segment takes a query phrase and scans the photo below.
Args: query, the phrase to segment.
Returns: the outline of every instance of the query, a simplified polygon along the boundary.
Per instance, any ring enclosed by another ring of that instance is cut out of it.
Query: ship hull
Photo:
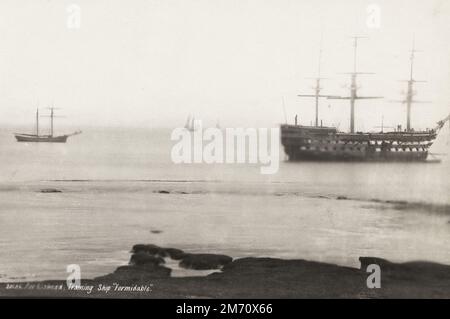
[[[376,133],[359,133],[351,134],[339,132],[334,127],[311,127],[305,126],[283,125],[281,128],[281,141],[289,161],[336,161],[371,162],[425,162],[428,156],[429,150],[435,139],[437,134],[434,130],[423,132],[398,132]]]
[[[23,142],[44,143],[66,143],[68,136],[69,135],[55,136],[39,136],[35,135],[19,134],[15,134],[15,137],[18,142]]]
[[[422,153],[406,154],[385,154],[381,156],[378,156],[366,153],[362,154],[338,154],[331,152],[321,152],[319,153],[304,151],[289,150],[285,152],[288,156],[289,161],[324,161],[347,162],[423,162],[427,161],[428,153],[426,152]]]

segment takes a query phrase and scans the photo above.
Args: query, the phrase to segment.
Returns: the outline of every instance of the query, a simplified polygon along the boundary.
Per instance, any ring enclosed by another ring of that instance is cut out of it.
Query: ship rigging
[[[40,142],[53,143],[66,143],[68,137],[75,135],[81,134],[81,131],[77,131],[71,134],[62,135],[56,136],[54,134],[54,117],[55,119],[54,111],[56,108],[50,106],[50,115],[44,115],[43,117],[50,117],[50,134],[44,135],[40,134],[39,118],[40,118],[39,112],[39,108],[36,109],[36,129],[35,134],[18,133],[14,133],[17,142],[37,142],[42,143]]]
[[[424,131],[415,131],[411,126],[411,104],[419,102],[413,99],[415,94],[413,88],[414,83],[418,82],[413,76],[414,57],[417,51],[414,44],[411,55],[410,74],[406,99],[401,102],[407,105],[406,129],[402,130],[400,125],[396,131],[384,132],[384,122],[380,133],[360,132],[355,132],[355,105],[357,100],[376,99],[381,99],[381,96],[362,96],[358,95],[357,76],[374,73],[358,72],[357,67],[357,56],[358,40],[362,38],[357,36],[353,38],[353,72],[348,73],[350,77],[350,91],[348,96],[325,95],[321,94],[321,70],[320,66],[322,50],[319,55],[319,66],[314,95],[301,94],[300,97],[314,97],[316,110],[315,115],[315,126],[302,126],[297,123],[293,125],[285,124],[281,125],[281,140],[289,160],[333,160],[356,161],[426,161],[431,146],[445,123],[450,120],[450,115],[438,122],[435,128]],[[319,98],[350,101],[350,133],[339,132],[336,127],[325,127],[319,124]]]

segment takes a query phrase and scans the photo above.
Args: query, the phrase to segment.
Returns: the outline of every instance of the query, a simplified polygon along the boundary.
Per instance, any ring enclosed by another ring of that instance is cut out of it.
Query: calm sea
[[[259,165],[239,164],[230,165],[172,164],[170,157],[171,146],[170,130],[158,129],[85,129],[83,134],[69,138],[67,144],[17,143],[12,134],[14,129],[0,129],[0,281],[66,279],[66,265],[79,264],[86,279],[113,271],[119,265],[128,263],[130,246],[137,243],[149,243],[180,248],[188,251],[224,253],[234,257],[263,256],[317,260],[358,267],[359,256],[375,256],[396,261],[426,260],[450,264],[450,162],[446,156],[440,164],[358,163],[287,163],[282,153],[279,173],[272,175],[260,175]],[[447,153],[449,132],[447,127],[442,132],[432,149],[433,153]],[[62,193],[41,193],[44,188],[58,188]]]

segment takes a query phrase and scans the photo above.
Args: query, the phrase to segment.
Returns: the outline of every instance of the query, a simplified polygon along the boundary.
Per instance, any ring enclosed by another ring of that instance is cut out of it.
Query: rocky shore
[[[370,257],[360,257],[361,267],[357,269],[330,264],[303,260],[286,260],[270,258],[242,258],[233,260],[230,256],[214,254],[198,254],[190,253],[174,248],[166,248],[148,244],[138,244],[133,247],[129,265],[118,267],[113,273],[90,280],[82,280],[80,286],[68,288],[66,281],[55,281],[20,283],[0,283],[0,297],[51,297],[116,298],[450,298],[450,266],[424,262],[415,262],[396,264],[383,259]],[[210,275],[197,277],[171,277],[172,269],[166,265],[169,260],[178,262],[179,267],[195,270],[212,270]],[[368,279],[371,283],[373,271],[370,265],[378,265],[380,273],[380,288],[368,288]]]

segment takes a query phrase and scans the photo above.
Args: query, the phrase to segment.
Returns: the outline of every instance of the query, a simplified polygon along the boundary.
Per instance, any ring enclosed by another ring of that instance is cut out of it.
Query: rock
[[[439,279],[443,282],[446,281],[450,282],[450,266],[441,264],[423,261],[416,261],[401,263],[394,263],[384,259],[372,257],[360,257],[359,260],[361,263],[361,270],[366,271],[367,267],[372,264],[377,265],[380,267],[382,273],[390,275],[393,275],[398,278],[406,278],[410,280],[421,278],[426,278]]]
[[[166,278],[170,276],[171,270],[171,269],[161,266],[154,265],[154,266],[145,267],[139,266],[124,266],[118,267],[114,273],[115,274],[117,274],[140,273],[153,278]]]
[[[410,204],[406,201],[400,200],[386,200],[385,203],[391,204],[400,205],[404,206]]]
[[[162,194],[170,194],[170,192],[166,190],[160,190],[158,191],[157,192],[157,193]]]
[[[45,189],[41,189],[40,192],[43,193],[62,193],[62,191],[57,189],[51,188],[47,188]]]
[[[133,246],[132,251],[134,253],[144,252],[144,253],[157,257],[163,257],[161,258],[169,257],[175,260],[181,260],[187,254],[182,251],[182,250],[174,248],[165,248],[161,247],[151,244],[138,244]]]
[[[137,253],[143,251],[145,251],[146,253],[147,247],[148,246],[150,245],[142,244],[137,244],[133,246],[131,252],[133,253]]]
[[[274,258],[262,257],[264,258],[249,257],[243,258],[237,259],[230,263],[224,266],[222,269],[224,275],[236,275],[234,274],[249,276],[264,275],[272,273],[270,272],[283,273],[291,273],[295,270],[297,270],[300,268],[305,268],[309,267],[315,269],[318,267],[312,263],[302,260],[283,260]]]
[[[347,200],[349,199],[345,196],[339,196],[338,195],[337,200]]]
[[[169,257],[174,260],[180,260],[180,267],[191,269],[199,270],[218,269],[232,261],[231,257],[225,255],[211,254],[189,254],[179,249],[173,248],[165,248],[150,244],[138,244],[133,246],[132,250],[133,254],[130,260],[130,264],[142,265],[147,264],[152,264],[159,265],[165,262],[162,258]]]
[[[114,273],[104,276],[93,279],[102,282],[122,282],[127,284],[132,283],[142,283],[146,282],[151,279],[169,278],[171,273],[171,269],[162,266],[154,265],[149,264],[144,266],[122,266],[117,268]]]
[[[154,256],[142,251],[140,252],[135,253],[131,256],[129,264],[132,265],[142,266],[143,265],[155,265],[157,266],[162,264],[166,262],[164,260],[163,258]]]
[[[322,195],[318,195],[316,196],[315,197],[315,198],[324,199],[331,199],[329,197]]]
[[[175,260],[179,260],[183,259],[186,255],[186,253],[179,249],[173,248],[166,248],[165,251],[171,259]]]
[[[133,253],[144,252],[150,255],[162,257],[167,257],[168,255],[164,248],[151,244],[138,244],[133,246],[132,251]]]
[[[370,265],[374,264],[384,268],[387,267],[392,264],[392,263],[384,259],[379,258],[375,257],[359,257],[359,260],[361,264],[360,270],[366,271],[367,267]]]
[[[201,270],[218,269],[232,262],[232,258],[228,256],[224,255],[210,254],[185,254],[185,256],[181,259],[180,266],[181,267],[189,269]]]
[[[160,230],[151,230],[149,231],[153,234],[159,234],[163,232]]]

